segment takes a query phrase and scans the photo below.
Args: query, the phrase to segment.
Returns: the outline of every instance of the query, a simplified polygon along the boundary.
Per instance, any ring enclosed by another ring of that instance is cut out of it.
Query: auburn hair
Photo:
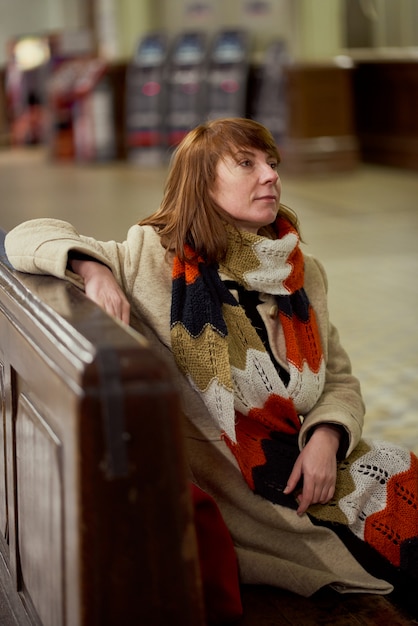
[[[189,245],[208,262],[217,262],[223,259],[227,250],[228,241],[226,223],[234,225],[234,219],[216,204],[211,195],[215,183],[217,162],[227,155],[234,156],[239,150],[248,148],[257,149],[267,153],[280,161],[280,155],[271,133],[262,125],[256,121],[244,118],[227,118],[212,120],[198,126],[189,132],[177,147],[172,158],[161,205],[155,213],[139,222],[140,225],[151,225],[157,229],[163,246],[181,259],[186,260],[185,243]],[[293,211],[281,204],[278,212],[289,219],[294,227],[299,230],[297,216]]]

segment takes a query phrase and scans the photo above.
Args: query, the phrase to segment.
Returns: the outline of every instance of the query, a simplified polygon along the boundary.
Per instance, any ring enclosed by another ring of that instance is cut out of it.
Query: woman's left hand
[[[304,514],[310,505],[316,503],[326,504],[334,496],[337,471],[337,454],[340,443],[341,432],[332,425],[322,424],[316,427],[308,442],[300,453],[295,463],[284,492],[289,495],[295,488],[303,475],[303,488],[298,500],[299,505],[297,511],[298,515]]]

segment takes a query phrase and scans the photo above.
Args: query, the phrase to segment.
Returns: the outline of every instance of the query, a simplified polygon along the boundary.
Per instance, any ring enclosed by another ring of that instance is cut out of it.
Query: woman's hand
[[[113,274],[109,268],[95,261],[74,259],[71,262],[71,266],[74,272],[78,274],[84,279],[85,291],[86,295],[106,311],[110,315],[119,319],[124,323],[129,324],[130,316],[130,305],[124,293],[117,282]]]
[[[334,496],[337,471],[337,453],[340,445],[341,431],[333,425],[322,424],[316,427],[308,442],[298,456],[285,489],[283,493],[290,494],[295,488],[303,475],[303,488],[298,500],[299,506],[296,513],[303,515],[311,504],[320,503],[325,504]]]

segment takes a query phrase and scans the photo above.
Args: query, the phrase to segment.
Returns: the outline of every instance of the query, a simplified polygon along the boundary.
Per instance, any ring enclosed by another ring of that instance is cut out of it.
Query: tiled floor
[[[323,262],[328,272],[331,316],[351,357],[355,373],[360,377],[367,408],[365,435],[405,444],[418,453],[418,173],[363,165],[353,172],[313,178],[283,176],[282,201],[295,209],[300,217],[307,251],[317,255]],[[0,155],[0,227],[8,230],[24,219],[42,216],[52,216],[72,221],[79,230],[100,239],[122,239],[130,225],[159,206],[166,168],[141,169],[124,164],[76,166],[51,164],[41,150],[4,151]]]

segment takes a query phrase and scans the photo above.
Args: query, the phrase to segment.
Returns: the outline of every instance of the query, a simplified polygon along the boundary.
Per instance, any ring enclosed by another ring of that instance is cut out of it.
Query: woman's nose
[[[261,178],[264,182],[271,182],[275,183],[278,181],[279,177],[277,170],[273,169],[269,164],[262,165]]]

